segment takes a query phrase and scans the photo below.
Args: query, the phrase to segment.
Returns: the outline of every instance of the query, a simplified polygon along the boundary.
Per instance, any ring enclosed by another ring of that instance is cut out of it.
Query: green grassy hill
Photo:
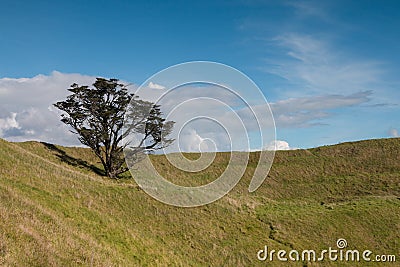
[[[179,208],[166,205],[154,200],[140,189],[132,179],[110,180],[95,173],[101,171],[96,159],[87,148],[69,148],[36,142],[12,143],[0,139],[0,266],[243,266],[309,266],[395,266],[400,260],[400,139],[382,139],[348,143],[306,150],[286,151],[277,152],[271,172],[261,187],[254,194],[246,191],[259,154],[253,152],[245,174],[240,183],[226,196],[210,205],[194,208]],[[339,237],[348,240],[348,249],[371,250],[375,254],[396,254],[397,263],[376,263],[316,262],[262,262],[257,259],[257,252],[266,245],[271,249],[299,250],[312,249],[318,251],[329,247],[336,248],[336,241]],[[229,154],[220,153],[213,165],[201,173],[189,176],[172,169],[163,156],[153,156],[154,164],[165,171],[173,182],[184,184],[200,184],[214,179],[226,166]],[[191,153],[188,157],[197,157]]]

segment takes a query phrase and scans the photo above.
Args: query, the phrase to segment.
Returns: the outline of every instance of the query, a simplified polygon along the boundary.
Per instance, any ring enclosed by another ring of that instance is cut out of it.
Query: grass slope
[[[288,263],[257,261],[257,252],[266,245],[271,249],[299,250],[312,249],[317,251],[331,247],[335,248],[337,238],[346,238],[350,249],[371,250],[376,254],[395,254],[400,262],[400,139],[384,139],[348,143],[306,150],[286,151],[277,152],[271,172],[261,187],[254,194],[246,191],[259,154],[252,153],[245,175],[237,186],[225,197],[209,205],[196,208],[179,208],[165,205],[151,198],[138,187],[132,179],[113,181],[98,175],[93,171],[100,172],[100,167],[92,153],[86,148],[68,148],[35,142],[11,143],[0,139],[0,266],[246,266],[287,266]],[[228,154],[220,153],[212,166],[201,173],[189,176],[173,169],[163,156],[153,156],[152,161],[175,183],[198,185],[212,180],[223,171],[229,158]],[[357,266],[353,263],[325,261],[321,262],[290,262],[291,266]],[[380,263],[379,266],[394,266],[399,263]],[[376,266],[372,263],[362,263],[362,266]],[[188,157],[197,158],[192,153]]]

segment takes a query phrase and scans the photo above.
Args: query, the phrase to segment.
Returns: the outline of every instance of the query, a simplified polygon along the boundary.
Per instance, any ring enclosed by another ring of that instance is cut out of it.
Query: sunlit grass
[[[133,179],[110,180],[93,172],[93,168],[102,168],[96,158],[87,148],[52,147],[38,142],[10,143],[0,139],[0,266],[15,266],[210,266],[266,266],[257,260],[256,252],[266,245],[275,249],[323,249],[334,245],[338,238],[345,238],[352,248],[369,249],[377,253],[398,254],[400,247],[400,139],[384,139],[342,144],[335,146],[304,150],[278,152],[269,176],[255,193],[248,193],[247,189],[257,160],[257,153],[252,153],[243,179],[227,196],[209,205],[196,208],[179,208],[165,205],[151,198],[137,187]],[[229,153],[218,153],[213,165],[200,173],[189,175],[174,169],[163,156],[152,156],[153,165],[162,170],[171,181],[185,185],[199,185],[213,180],[224,170],[229,158]],[[344,262],[336,263],[325,262],[319,266],[344,266]],[[188,158],[197,159],[196,155],[188,154]],[[304,266],[301,261],[293,266]]]

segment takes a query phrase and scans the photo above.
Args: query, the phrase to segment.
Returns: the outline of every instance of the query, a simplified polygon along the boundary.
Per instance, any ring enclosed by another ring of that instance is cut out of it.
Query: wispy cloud
[[[297,16],[302,18],[307,17],[316,17],[323,20],[328,20],[329,16],[325,9],[321,6],[321,1],[289,1],[284,3],[286,4],[286,5],[293,8]]]
[[[333,48],[328,42],[316,37],[309,35],[294,33],[279,35],[274,39],[277,46],[285,51],[285,56],[270,61],[275,67],[268,70],[269,72],[282,77],[292,84],[295,84],[297,89],[302,88],[302,94],[309,94],[333,92],[338,93],[345,93],[377,89],[377,84],[381,81],[382,67],[382,63],[371,60],[358,60],[350,56],[346,55],[337,48]]]
[[[308,126],[323,124],[320,120],[330,116],[329,110],[346,107],[354,106],[363,103],[368,102],[372,93],[371,91],[366,91],[364,92],[360,92],[349,95],[326,95],[307,97],[292,98],[271,103],[271,108],[274,114],[277,127],[287,127],[291,128],[300,127],[310,127]]]
[[[356,106],[370,101],[371,91],[365,91],[347,95],[336,94],[334,95],[321,95],[305,97],[299,97],[286,99],[270,103],[270,106],[274,116],[276,126],[279,128],[304,128],[319,125],[326,124],[328,123],[324,120],[332,115],[331,111],[340,108]],[[255,129],[257,125],[251,125],[250,123],[252,114],[249,108],[245,108],[237,112],[249,128]],[[255,110],[261,113],[264,110],[268,110],[268,106],[264,105],[251,107]],[[263,125],[268,125],[266,121]]]
[[[365,91],[347,95],[326,95],[311,97],[292,98],[275,102],[271,104],[273,111],[278,113],[289,112],[296,112],[300,110],[306,110],[310,111],[317,110],[327,110],[342,107],[352,106],[369,101],[372,93],[371,91]]]

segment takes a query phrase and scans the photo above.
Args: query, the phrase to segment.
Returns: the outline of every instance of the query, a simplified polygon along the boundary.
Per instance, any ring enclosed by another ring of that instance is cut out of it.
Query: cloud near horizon
[[[272,142],[265,147],[266,150],[273,150],[277,151],[284,150],[295,150],[299,148],[294,148],[290,146],[288,142],[281,140],[277,140],[273,142]]]
[[[54,71],[49,75],[40,75],[30,78],[0,78],[0,137],[12,141],[20,141],[35,140],[71,146],[81,145],[75,135],[71,133],[69,128],[60,121],[60,112],[52,105],[56,102],[64,99],[70,94],[67,90],[72,83],[76,83],[84,85],[89,85],[93,83],[96,77],[78,74],[70,74]],[[270,104],[274,115],[277,127],[287,127],[296,128],[311,127],[316,124],[323,123],[324,118],[330,116],[329,110],[358,105],[369,101],[371,91],[361,91],[347,95],[322,95],[284,99]],[[232,137],[222,134],[221,128],[209,126],[208,122],[199,122],[191,127],[187,126],[180,144],[185,151],[198,150],[200,142],[205,138],[214,140],[215,144],[219,150],[233,149],[240,150],[241,146],[235,143],[233,147],[229,143],[229,138],[237,138],[233,136],[244,126],[238,121],[227,119],[226,113],[230,110],[224,110],[208,101],[207,108],[208,114],[215,114],[215,118],[223,125],[228,125],[231,129]],[[171,103],[170,99],[161,104],[164,110],[171,110],[178,104],[190,99],[194,99],[199,96],[199,90],[181,90],[180,94],[175,94]],[[208,97],[224,101],[227,105],[235,107],[237,104],[231,94],[227,91],[203,87]],[[238,116],[244,124],[248,131],[257,131],[257,126],[248,107],[236,111]],[[205,109],[205,105],[200,102],[194,103],[186,111],[197,114]],[[152,90],[160,90],[161,87],[149,86],[146,90],[151,94]],[[251,106],[252,109],[268,110],[268,106]],[[176,119],[186,119],[191,114],[178,114]],[[278,148],[290,148],[289,144],[279,143]],[[243,144],[243,148],[246,142],[243,138],[237,137]],[[261,125],[272,125],[264,121]]]
[[[392,137],[400,137],[399,131],[397,129],[393,128],[389,130],[389,135]]]
[[[32,140],[48,142],[66,145],[80,145],[79,142],[69,130],[60,120],[60,112],[52,106],[55,103],[66,98],[69,93],[67,90],[72,83],[85,84],[92,84],[96,78],[90,76],[78,74],[65,74],[54,70],[50,75],[38,75],[31,78],[0,78],[0,137],[12,141],[25,141]]]

